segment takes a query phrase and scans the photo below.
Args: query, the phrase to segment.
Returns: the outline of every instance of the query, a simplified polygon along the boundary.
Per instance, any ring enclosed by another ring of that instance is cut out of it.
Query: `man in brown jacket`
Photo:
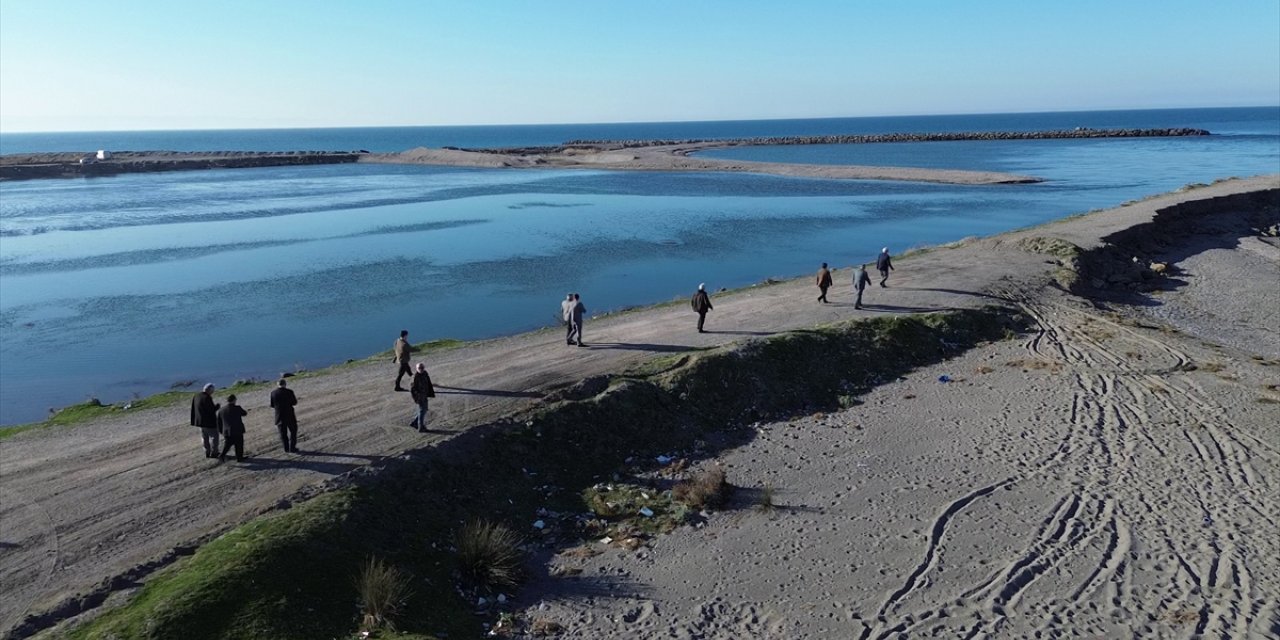
[[[826,296],[828,289],[833,285],[833,280],[831,272],[829,271],[827,263],[823,262],[816,278],[816,283],[820,291],[819,302],[824,303],[828,302]]]
[[[402,330],[399,337],[394,344],[394,350],[393,361],[398,363],[399,367],[394,389],[396,391],[406,391],[401,385],[401,381],[404,375],[409,374],[412,379],[413,372],[410,365],[411,351],[411,347],[407,339],[408,334],[408,330]]]

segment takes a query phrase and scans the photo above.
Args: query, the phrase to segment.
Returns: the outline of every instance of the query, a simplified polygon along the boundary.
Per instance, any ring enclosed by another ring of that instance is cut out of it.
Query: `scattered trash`
[[[477,606],[480,607],[484,607],[487,603],[487,599],[483,597],[479,597],[477,601]]]
[[[656,457],[656,461],[660,464],[668,464],[676,458],[673,456],[660,455]]]
[[[646,517],[654,517],[654,512],[647,507],[643,507],[638,510],[640,514]]]
[[[938,377],[938,382],[943,383],[947,383],[952,381],[951,377],[948,375],[942,375]]]
[[[599,540],[603,544],[609,544],[613,542],[613,538],[607,536]]]
[[[499,594],[496,599],[496,601],[500,604],[504,604],[508,601],[507,600],[506,596],[503,594]]]
[[[544,528],[546,526],[544,521],[540,519],[533,523],[533,527],[540,530]]]

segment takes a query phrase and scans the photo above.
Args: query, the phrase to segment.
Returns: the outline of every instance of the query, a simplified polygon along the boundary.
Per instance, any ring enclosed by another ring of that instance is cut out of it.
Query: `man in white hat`
[[[882,278],[879,284],[882,287],[887,287],[886,282],[890,271],[894,269],[889,252],[888,248],[884,247],[878,257],[876,262],[876,266]]]
[[[220,405],[213,400],[212,394],[215,387],[211,382],[203,386],[202,392],[196,394],[192,400],[190,424],[201,429],[202,437],[206,458],[214,458],[218,456],[219,438],[217,415]]]
[[[693,296],[691,302],[692,308],[698,315],[698,321],[697,328],[699,333],[704,333],[704,325],[706,314],[713,308],[708,295],[705,289],[705,283],[698,285],[698,289]]]

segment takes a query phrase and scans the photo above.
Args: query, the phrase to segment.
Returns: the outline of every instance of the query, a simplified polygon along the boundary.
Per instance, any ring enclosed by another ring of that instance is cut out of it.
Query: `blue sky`
[[[612,122],[934,114],[1280,104],[1280,3],[1276,0],[1166,1],[799,1],[475,1],[115,0],[0,0],[0,131],[21,131]]]

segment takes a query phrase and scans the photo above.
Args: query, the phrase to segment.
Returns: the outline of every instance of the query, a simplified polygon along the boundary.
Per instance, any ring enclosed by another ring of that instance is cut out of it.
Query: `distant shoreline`
[[[398,153],[373,153],[362,151],[228,152],[119,151],[96,154],[88,152],[32,153],[0,156],[0,181],[11,180],[108,176],[124,173],[353,163],[412,164],[483,168],[582,168],[602,170],[656,171],[739,172],[810,178],[913,181],[955,184],[1021,184],[1041,182],[1041,178],[1007,173],[950,169],[758,162],[692,157],[693,153],[710,149],[740,146],[838,144],[863,144],[893,142],[959,141],[1210,136],[1210,132],[1201,129],[1081,129],[1019,132],[905,133],[869,135],[790,136],[725,139],[572,141],[556,146],[488,149],[430,148],[421,147]]]

